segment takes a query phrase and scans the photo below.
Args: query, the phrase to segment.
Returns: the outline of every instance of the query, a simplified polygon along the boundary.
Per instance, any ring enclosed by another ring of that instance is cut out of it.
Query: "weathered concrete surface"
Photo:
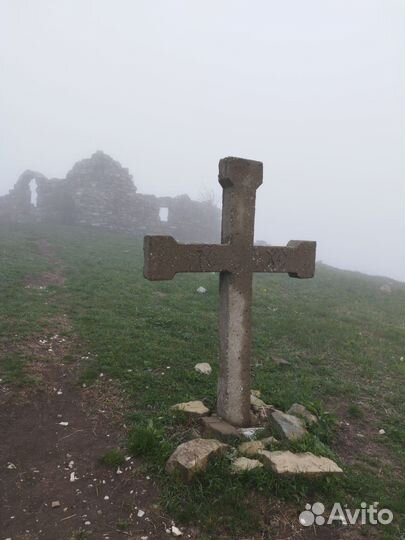
[[[220,373],[217,398],[217,414],[235,426],[246,427],[251,424],[250,403],[251,323],[252,272],[284,272],[293,277],[309,278],[314,275],[316,242],[290,241],[286,247],[254,246],[254,220],[256,191],[263,179],[263,167],[262,162],[230,157],[219,161],[219,181],[223,189],[223,199],[221,245],[201,244],[186,245],[177,243],[173,238],[162,236],[146,236],[144,243],[144,276],[151,280],[170,280],[179,272],[220,272],[220,306],[219,311]]]
[[[234,426],[220,418],[216,416],[205,416],[201,418],[201,422],[203,429],[203,434],[210,436],[214,436],[226,441],[232,438],[241,438],[241,434],[239,432]]]
[[[335,473],[343,473],[342,469],[333,461],[328,458],[316,456],[310,452],[295,454],[289,451],[275,451],[271,452],[266,450],[262,450],[258,453],[265,466],[269,467],[278,474],[302,474],[314,476],[320,476]]]
[[[200,417],[209,414],[209,409],[204,405],[202,401],[195,401],[185,402],[173,405],[171,408],[171,410],[183,412],[192,416]]]
[[[208,462],[211,457],[225,453],[230,446],[214,439],[203,439],[199,438],[180,444],[170,457],[166,464],[166,472],[173,474],[177,473],[182,479],[187,481],[191,479],[196,472],[205,470],[207,466]]]
[[[276,410],[271,413],[270,417],[270,421],[272,429],[282,438],[292,441],[298,440],[304,437],[307,433],[304,424],[303,420],[292,415],[281,412],[283,411]]]
[[[237,457],[232,463],[231,468],[232,472],[236,473],[240,473],[263,467],[263,465],[260,461],[256,459],[252,459],[244,457]]]
[[[290,415],[301,417],[309,424],[312,424],[317,422],[318,421],[317,417],[308,410],[304,405],[296,403],[294,403],[287,412]]]

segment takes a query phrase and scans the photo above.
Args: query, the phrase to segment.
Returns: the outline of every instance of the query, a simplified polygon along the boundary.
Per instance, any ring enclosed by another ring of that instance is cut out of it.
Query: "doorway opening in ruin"
[[[167,222],[168,220],[169,211],[168,207],[160,207],[159,212],[159,217],[161,222]]]
[[[35,178],[34,178],[29,182],[30,196],[30,200],[31,204],[35,207],[37,207],[37,182]]]

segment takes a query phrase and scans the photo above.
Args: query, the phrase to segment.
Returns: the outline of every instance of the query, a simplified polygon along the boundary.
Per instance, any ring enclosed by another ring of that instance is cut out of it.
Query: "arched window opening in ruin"
[[[167,222],[168,220],[169,211],[168,207],[161,207],[159,210],[159,217],[161,222]]]
[[[30,196],[30,200],[31,204],[35,207],[37,206],[37,182],[35,178],[29,182]]]

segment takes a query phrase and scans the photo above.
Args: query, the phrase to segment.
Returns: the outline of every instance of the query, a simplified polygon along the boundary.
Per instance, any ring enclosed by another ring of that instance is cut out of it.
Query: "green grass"
[[[125,455],[121,450],[117,449],[111,449],[105,453],[101,456],[100,461],[102,464],[112,468],[116,468],[125,464]]]
[[[170,406],[180,401],[203,399],[207,406],[215,407],[218,366],[217,324],[218,278],[215,274],[179,275],[169,282],[149,282],[142,277],[142,242],[132,237],[82,228],[35,228],[14,227],[0,232],[1,271],[0,344],[26,336],[44,326],[44,321],[58,310],[69,315],[84,350],[92,352],[81,377],[89,384],[101,373],[118,380],[134,405],[129,417],[132,427],[128,445],[133,454],[143,456],[160,480],[163,494],[163,503],[175,519],[197,522],[208,535],[220,532],[268,532],[272,503],[280,498],[297,505],[297,513],[308,500],[341,501],[353,507],[363,501],[372,502],[376,500],[395,511],[395,525],[381,529],[382,538],[398,539],[403,520],[404,480],[398,472],[403,467],[405,435],[403,388],[405,372],[403,311],[405,292],[403,284],[394,285],[392,294],[381,293],[380,286],[387,280],[318,265],[315,280],[295,280],[283,275],[256,275],[254,281],[252,387],[259,389],[264,400],[286,411],[293,402],[302,403],[317,413],[321,421],[300,444],[280,446],[334,457],[346,469],[344,477],[337,480],[281,480],[265,470],[239,479],[230,473],[227,458],[212,465],[207,473],[186,486],[168,480],[163,471],[164,461],[177,444],[192,436],[194,428],[170,413]],[[35,242],[38,237],[46,237],[63,263],[66,280],[65,287],[46,292],[23,288],[22,284],[26,275],[44,271],[48,264],[36,253]],[[348,467],[335,444],[339,425],[334,416],[362,428],[366,424],[372,431],[372,442],[379,450],[376,456],[358,456],[358,464]],[[11,380],[23,378],[25,360],[16,357],[1,362]],[[209,378],[196,373],[192,367],[203,360],[211,363],[214,372]],[[285,357],[291,364],[279,366],[272,362],[271,356]],[[45,294],[51,294],[58,301],[44,304]],[[200,285],[208,290],[203,296],[195,292]],[[387,431],[384,437],[377,436],[381,426]]]

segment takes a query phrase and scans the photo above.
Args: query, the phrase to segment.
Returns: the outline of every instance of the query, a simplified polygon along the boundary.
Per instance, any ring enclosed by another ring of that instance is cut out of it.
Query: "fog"
[[[260,160],[264,162],[264,182],[257,194],[256,239],[282,245],[291,239],[318,240],[318,259],[335,266],[405,280],[405,23],[405,4],[399,0],[194,0],[93,0],[18,0],[0,0],[0,194],[6,193],[26,168],[37,170],[49,177],[63,177],[75,162],[101,149],[130,169],[139,192],[171,196],[186,192],[195,199],[212,190],[219,203],[221,195],[217,179],[218,159],[230,155]]]

